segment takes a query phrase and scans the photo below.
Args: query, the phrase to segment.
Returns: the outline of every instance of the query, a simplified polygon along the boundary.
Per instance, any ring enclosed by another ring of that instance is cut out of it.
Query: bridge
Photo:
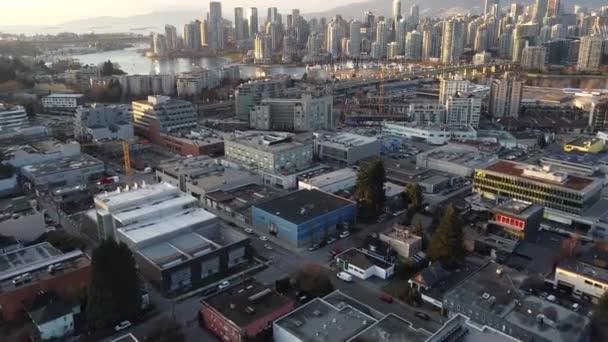
[[[383,78],[379,77],[364,78],[333,83],[333,91],[341,91],[373,85],[377,85],[383,82],[388,83],[403,81],[403,80],[415,78],[434,77],[440,75],[448,75],[458,73],[462,73],[466,75],[470,72],[475,72],[490,73],[510,70],[517,65],[511,61],[497,61],[493,62],[480,64],[466,64],[460,65],[439,67],[405,72]]]

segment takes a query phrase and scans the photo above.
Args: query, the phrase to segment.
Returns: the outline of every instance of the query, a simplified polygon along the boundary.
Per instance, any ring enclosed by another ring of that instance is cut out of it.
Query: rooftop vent
[[[322,315],[321,311],[317,310],[314,310],[313,313],[314,316],[318,317],[322,316]]]

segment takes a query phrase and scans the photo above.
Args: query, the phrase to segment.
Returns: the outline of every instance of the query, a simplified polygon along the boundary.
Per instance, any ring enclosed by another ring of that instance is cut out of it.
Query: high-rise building
[[[492,79],[489,104],[489,113],[495,118],[510,117],[517,118],[519,115],[523,89],[523,81],[519,80],[515,74],[507,71],[502,79]]]
[[[405,47],[405,58],[412,60],[418,60],[422,58],[422,34],[417,31],[407,32]]]
[[[224,49],[224,30],[222,12],[221,2],[217,1],[211,1],[209,5],[210,8],[208,24],[208,45],[211,49],[216,50],[220,50]]]
[[[420,20],[419,12],[419,8],[416,4],[412,6],[410,10],[410,16],[409,21],[414,27],[419,24]]]
[[[288,34],[283,37],[283,47],[282,62],[285,63],[292,63],[296,50],[295,38],[292,34]]]
[[[321,41],[318,35],[314,33],[312,33],[308,36],[307,43],[307,55],[310,56],[318,56],[320,52],[321,46]],[[352,44],[351,42],[351,46],[352,48]]]
[[[558,17],[561,13],[561,0],[548,0],[546,16],[549,17]]]
[[[470,82],[468,80],[464,80],[461,75],[457,75],[452,79],[442,79],[440,83],[440,87],[439,100],[440,103],[445,104],[449,96],[455,95],[460,92],[465,93],[463,92],[468,92],[470,86]]]
[[[272,22],[276,23],[279,22],[278,17],[278,9],[275,7],[269,7],[267,11],[267,22]]]
[[[488,41],[488,32],[487,28],[485,24],[478,26],[475,36],[474,47],[474,51],[477,52],[481,52],[489,50]]]
[[[331,96],[314,97],[310,94],[302,94],[300,98],[269,98],[261,100],[260,104],[253,107],[250,113],[250,127],[257,130],[297,131],[295,132],[322,130],[331,130],[334,128],[333,105],[333,100]]]
[[[358,20],[353,20],[350,24],[349,30],[350,38],[349,46],[348,55],[353,58],[359,58],[361,51],[361,24]]]
[[[438,25],[430,28],[425,29],[422,33],[423,44],[422,51],[422,59],[427,60],[431,58],[438,58],[440,55],[440,45],[441,41],[440,37],[441,33],[441,29]]]
[[[167,41],[165,36],[161,34],[157,33],[154,33],[153,38],[153,48],[154,54],[160,56],[165,54],[167,50]]]
[[[194,129],[197,125],[197,115],[192,103],[175,99],[165,96],[149,96],[147,101],[132,101],[133,115],[133,124],[136,129],[142,132],[147,133],[153,130],[157,130],[162,133],[166,133]]]
[[[294,23],[296,23],[300,17],[300,10],[298,9],[292,9],[292,19]]]
[[[267,22],[266,25],[266,34],[269,38],[270,36],[271,46],[271,50],[272,52],[276,51],[279,47],[280,43],[280,25],[275,22]]]
[[[196,50],[201,48],[202,44],[201,33],[201,27],[202,23],[198,20],[196,20],[184,25],[183,32],[184,47],[188,49]]]
[[[393,21],[395,24],[395,25],[402,19],[401,10],[401,0],[393,0],[392,11],[392,15]]]
[[[527,70],[540,70],[545,66],[546,60],[547,49],[542,46],[529,46],[524,48],[522,52],[521,65],[522,69]]]
[[[165,29],[166,45],[167,49],[171,51],[177,49],[178,45],[177,30],[175,26],[169,25],[165,25]]]
[[[244,14],[243,8],[241,7],[237,7],[235,8],[234,9],[234,16],[235,40],[237,41],[245,39]]]
[[[386,57],[388,34],[386,25],[385,21],[378,21],[376,28],[376,48],[378,53],[376,58],[381,58]]]
[[[486,15],[491,14],[492,10],[492,7],[495,5],[499,5],[499,0],[484,0],[484,15]]]
[[[405,19],[400,19],[399,21],[395,23],[395,32],[396,54],[399,55],[404,55],[405,49],[406,31],[406,27],[407,23]]]
[[[259,30],[258,17],[258,9],[255,7],[251,7],[249,10],[249,33],[251,37],[255,37]]]
[[[326,41],[326,50],[334,59],[339,57],[339,45],[338,28],[338,24],[332,20],[327,26]]]
[[[521,16],[523,14],[524,10],[524,8],[522,4],[516,3],[512,3],[511,6],[510,15],[513,23],[516,23],[520,15]]]
[[[544,18],[547,12],[548,0],[536,0],[535,5],[535,9],[533,18],[535,23],[539,24],[539,26],[542,26],[543,22],[543,18]]]
[[[255,63],[270,63],[272,59],[272,51],[273,53],[272,44],[272,38],[269,34],[257,33],[254,42],[254,57]]]
[[[577,65],[577,69],[583,71],[591,71],[598,70],[601,63],[603,43],[602,37],[597,35],[588,35],[581,38]]]
[[[551,27],[551,40],[555,40],[562,39],[566,37],[566,28],[561,24],[556,24]]]
[[[237,119],[249,121],[250,110],[256,105],[260,104],[263,99],[268,98],[278,98],[283,97],[286,89],[286,79],[282,78],[266,79],[254,81],[250,81],[239,85],[235,92],[235,102]]]
[[[441,62],[445,64],[454,64],[458,62],[463,51],[463,23],[457,19],[448,19],[443,22],[443,28],[441,50]]]

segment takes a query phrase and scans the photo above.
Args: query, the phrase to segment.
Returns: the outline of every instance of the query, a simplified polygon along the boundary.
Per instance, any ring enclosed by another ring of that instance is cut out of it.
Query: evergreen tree
[[[355,196],[359,207],[359,212],[361,216],[367,218],[375,216],[381,213],[385,205],[385,195],[384,184],[386,180],[386,172],[382,161],[378,158],[364,165],[360,168],[357,176]]]
[[[96,329],[107,327],[120,321],[134,318],[140,310],[142,302],[142,284],[137,272],[134,257],[126,244],[122,243],[118,244],[113,239],[106,239],[93,251],[92,262],[92,272],[91,281],[88,292],[87,310],[86,311],[89,328]]]
[[[423,197],[422,190],[418,184],[411,183],[407,185],[402,194],[402,197],[407,207],[412,213],[418,211],[422,206],[423,201]]]
[[[454,210],[452,205],[450,204],[446,209],[438,226],[431,239],[427,253],[429,259],[440,262],[447,267],[454,267],[462,263],[466,254],[464,248],[462,227],[456,221]]]

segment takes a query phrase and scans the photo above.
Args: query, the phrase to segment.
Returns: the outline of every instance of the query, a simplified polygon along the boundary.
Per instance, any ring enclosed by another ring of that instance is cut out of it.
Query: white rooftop
[[[121,192],[114,191],[112,192],[98,194],[96,197],[96,202],[100,202],[111,211],[112,210],[123,208],[138,201],[145,202],[146,198],[150,201],[162,197],[169,197],[173,195],[178,195],[181,193],[177,187],[167,183],[155,183],[157,184],[141,185],[136,189],[132,188],[128,190],[121,190]]]
[[[50,98],[79,98],[85,96],[82,94],[62,94],[54,93],[56,94],[51,94],[45,97]]]
[[[318,188],[322,188],[347,179],[356,178],[357,174],[352,168],[343,168],[327,173],[321,174],[306,180],[304,182]]]

